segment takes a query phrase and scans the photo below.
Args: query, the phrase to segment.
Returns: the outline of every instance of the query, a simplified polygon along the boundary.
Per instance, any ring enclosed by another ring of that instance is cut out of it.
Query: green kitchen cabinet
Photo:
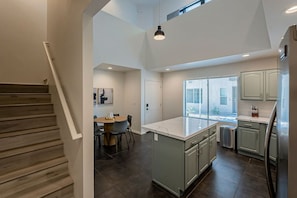
[[[238,128],[237,141],[238,151],[241,152],[241,151],[246,152],[253,154],[259,154],[260,152],[260,130],[259,132],[260,125],[261,124],[257,123],[242,121],[238,121]]]
[[[196,144],[196,145],[185,151],[185,184],[186,188],[191,185],[193,181],[195,181],[198,177],[199,173],[198,162],[198,144]]]
[[[241,99],[244,100],[256,100],[267,101],[276,100],[277,98],[277,89],[279,70],[274,69],[272,70],[250,71],[251,72],[242,72],[240,76],[241,80]]]
[[[241,79],[241,99],[246,100],[263,100],[264,94],[264,85],[263,87],[264,81],[264,76],[263,71],[253,71],[251,72],[242,72],[240,77]]]
[[[239,153],[245,155],[256,158],[262,160],[264,160],[264,148],[267,125],[267,124],[263,123],[259,123],[239,120],[238,122],[237,143],[237,148]],[[274,125],[270,141],[270,158],[272,161],[276,161],[277,155],[277,141],[276,128]]]
[[[217,142],[216,138],[216,134],[214,134],[210,136],[209,141],[209,160],[211,164],[216,158]]]
[[[203,173],[208,167],[209,165],[209,138],[207,138],[205,139],[199,143],[199,149],[198,147],[199,151],[199,174]]]
[[[266,70],[265,73],[265,100],[268,101],[273,100],[277,100],[277,94],[278,82],[279,70]]]
[[[209,129],[202,130],[194,136],[184,141],[163,135],[154,133],[154,138],[152,146],[153,147],[152,164],[152,178],[154,182],[163,187],[169,191],[177,196],[183,195],[183,193],[199,176],[202,173],[210,166],[212,161],[215,159],[216,151],[214,146],[210,149],[210,139],[209,137],[210,133],[214,133],[211,137],[212,145],[216,141],[215,136],[216,126]],[[210,150],[212,154],[212,158],[210,162]]]

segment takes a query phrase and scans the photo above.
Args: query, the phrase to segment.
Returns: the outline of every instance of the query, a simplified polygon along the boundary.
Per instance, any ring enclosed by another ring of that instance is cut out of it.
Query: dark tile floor
[[[141,135],[135,135],[135,143],[130,142],[130,149],[127,150],[125,141],[123,141],[123,150],[117,154],[113,154],[116,148],[110,148],[100,147],[96,143],[95,150],[95,198],[170,198],[175,196],[155,184],[151,182],[151,149],[152,133]],[[231,150],[218,146],[217,157],[208,173],[189,188],[183,197],[192,198],[202,198],[206,197],[217,198],[248,198],[269,197],[265,177],[264,162],[237,154]]]

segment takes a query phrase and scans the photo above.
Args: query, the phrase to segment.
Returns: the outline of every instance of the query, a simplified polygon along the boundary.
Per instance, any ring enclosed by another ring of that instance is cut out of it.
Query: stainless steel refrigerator
[[[294,26],[289,27],[282,40],[280,46],[280,53],[278,65],[280,72],[278,83],[278,99],[274,109],[271,114],[269,123],[267,129],[265,143],[265,159],[267,182],[271,197],[284,198],[297,198],[297,28],[295,24]],[[277,147],[276,178],[276,189],[272,182],[270,169],[269,156],[269,146],[272,128],[273,126],[275,117],[276,117],[277,139]]]

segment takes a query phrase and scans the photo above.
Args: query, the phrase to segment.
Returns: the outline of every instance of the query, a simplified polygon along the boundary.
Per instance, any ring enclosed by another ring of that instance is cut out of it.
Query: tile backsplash
[[[251,116],[251,106],[257,106],[258,108],[259,113],[259,117],[269,117],[271,113],[273,106],[275,102],[276,101],[259,101],[243,100],[239,100],[238,109],[238,115],[242,115]]]

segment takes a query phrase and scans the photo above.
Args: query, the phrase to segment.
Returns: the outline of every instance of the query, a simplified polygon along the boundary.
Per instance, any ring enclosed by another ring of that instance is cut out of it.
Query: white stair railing
[[[52,59],[49,52],[49,43],[47,42],[43,42],[44,47],[52,74],[61,103],[66,119],[71,135],[72,139],[74,140],[82,138],[82,134],[77,131],[75,127],[73,119],[69,109],[68,104],[65,97],[64,93],[62,89],[61,84],[55,69],[54,66]]]

